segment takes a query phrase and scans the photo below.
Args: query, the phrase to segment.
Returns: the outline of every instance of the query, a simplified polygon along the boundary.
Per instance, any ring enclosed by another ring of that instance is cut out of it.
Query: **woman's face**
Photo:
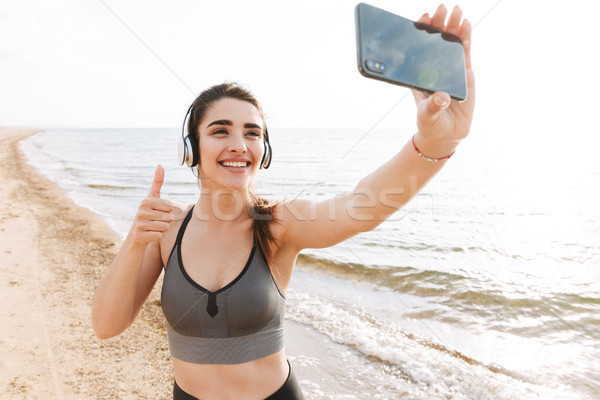
[[[240,190],[248,187],[257,171],[264,152],[263,137],[263,119],[257,108],[249,102],[231,98],[224,98],[217,101],[210,106],[199,126],[199,145],[200,155],[199,170],[202,181],[202,186],[206,188]]]

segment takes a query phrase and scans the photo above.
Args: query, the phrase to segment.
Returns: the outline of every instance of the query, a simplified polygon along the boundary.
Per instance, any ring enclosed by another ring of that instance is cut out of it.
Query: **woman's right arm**
[[[173,219],[173,207],[167,202],[160,198],[160,191],[164,178],[164,169],[159,165],[156,170],[149,196],[142,201],[131,229],[118,254],[95,292],[92,305],[92,326],[97,336],[102,339],[113,337],[127,329],[135,319],[159,276],[163,265],[160,252],[160,240],[169,227],[170,223]]]

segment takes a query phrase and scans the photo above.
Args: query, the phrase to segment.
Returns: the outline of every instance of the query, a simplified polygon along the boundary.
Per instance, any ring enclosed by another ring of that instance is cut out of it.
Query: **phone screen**
[[[359,70],[364,76],[429,92],[445,91],[453,98],[461,101],[467,97],[464,51],[461,41],[457,36],[443,32],[430,26],[418,23],[364,3],[359,3],[356,8],[357,49]]]

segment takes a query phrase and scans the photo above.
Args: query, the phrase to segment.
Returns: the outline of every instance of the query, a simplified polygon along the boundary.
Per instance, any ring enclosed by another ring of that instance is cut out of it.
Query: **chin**
[[[233,180],[228,180],[224,182],[222,182],[222,186],[225,188],[230,189],[234,191],[241,191],[249,188],[251,183],[251,180],[244,179],[244,180],[237,181]]]

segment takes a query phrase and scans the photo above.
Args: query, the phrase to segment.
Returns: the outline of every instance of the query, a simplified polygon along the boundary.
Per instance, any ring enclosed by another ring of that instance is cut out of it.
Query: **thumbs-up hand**
[[[160,192],[164,179],[164,171],[163,167],[159,165],[156,169],[149,194],[141,203],[133,223],[133,239],[136,243],[143,244],[147,244],[151,242],[160,240],[164,232],[169,229],[170,223],[173,219],[173,204],[167,200],[160,199]]]

